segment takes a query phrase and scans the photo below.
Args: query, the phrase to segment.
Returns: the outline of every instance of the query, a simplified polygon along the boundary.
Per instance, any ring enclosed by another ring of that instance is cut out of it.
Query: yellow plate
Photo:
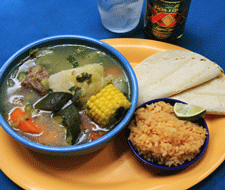
[[[0,127],[0,168],[10,179],[23,188],[28,189],[37,189],[60,190],[71,189],[86,190],[92,189],[105,190],[111,189],[118,190],[131,189],[140,190],[155,189],[159,190],[164,189],[186,189],[196,184],[205,178],[211,173],[224,161],[225,155],[225,145],[224,140],[225,132],[224,128],[225,122],[225,116],[206,116],[206,120],[209,128],[210,138],[208,148],[204,155],[198,162],[182,171],[172,172],[164,172],[160,170],[156,170],[140,162],[132,153],[128,146],[123,132],[113,141],[102,150],[92,154],[84,156],[67,158],[60,158],[38,154],[31,151],[23,147],[17,143]],[[133,67],[149,56],[160,51],[174,49],[182,49],[180,47],[160,42],[141,39],[109,39],[103,41],[113,46],[123,54],[130,62]]]

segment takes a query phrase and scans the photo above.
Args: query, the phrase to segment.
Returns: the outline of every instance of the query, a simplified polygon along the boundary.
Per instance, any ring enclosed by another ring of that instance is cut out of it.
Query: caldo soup
[[[1,91],[1,103],[3,115],[13,129],[18,133],[32,141],[42,144],[52,146],[68,146],[86,143],[98,139],[110,131],[122,118],[130,106],[130,90],[128,80],[122,68],[114,58],[102,51],[82,45],[60,45],[49,47],[32,49],[28,57],[20,62],[8,75],[3,83]]]

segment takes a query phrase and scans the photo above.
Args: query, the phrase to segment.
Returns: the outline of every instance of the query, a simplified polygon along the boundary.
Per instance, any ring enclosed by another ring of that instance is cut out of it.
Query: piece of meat
[[[49,78],[50,75],[48,71],[41,66],[39,64],[38,66],[31,68],[29,68],[27,72],[28,72],[28,74],[26,78],[22,83],[22,86],[27,87],[31,87],[42,94],[48,93],[47,92],[47,90],[42,86],[41,82],[44,78],[45,79]]]

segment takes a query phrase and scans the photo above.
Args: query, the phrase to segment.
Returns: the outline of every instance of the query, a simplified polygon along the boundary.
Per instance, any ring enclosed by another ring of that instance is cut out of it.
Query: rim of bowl
[[[200,159],[200,158],[205,152],[207,148],[209,140],[209,132],[208,127],[206,123],[204,118],[200,118],[200,119],[196,121],[197,123],[201,122],[204,126],[202,127],[206,128],[208,135],[207,135],[204,143],[200,149],[200,153],[192,160],[183,164],[182,165],[169,167],[164,165],[157,164],[153,162],[147,160],[140,155],[138,153],[133,146],[131,142],[128,138],[130,133],[129,129],[127,129],[126,133],[126,137],[128,144],[135,156],[145,163],[149,165],[159,169],[170,170],[177,170],[182,169],[188,166],[189,166],[195,162]],[[145,107],[146,105],[161,101],[163,101],[167,102],[171,104],[175,104],[175,102],[177,102],[187,104],[187,103],[176,99],[168,98],[158,98],[160,99],[156,99],[148,101],[137,107],[135,111],[142,107]]]
[[[136,76],[133,69],[130,64],[124,56],[117,50],[111,46],[99,40],[89,37],[78,35],[56,35],[58,36],[53,36],[45,38],[40,39],[29,44],[25,46],[12,55],[3,65],[0,71],[0,79],[2,78],[5,71],[9,66],[11,62],[19,56],[33,47],[49,42],[53,41],[62,40],[73,40],[84,41],[97,46],[96,48],[101,47],[103,51],[107,52],[121,63],[122,67],[126,70],[126,74],[130,82],[130,87],[132,96],[131,97],[131,106],[127,113],[124,117],[118,124],[118,125],[102,137],[94,141],[84,144],[65,147],[59,147],[44,145],[37,143],[25,138],[14,131],[7,123],[0,112],[0,117],[1,125],[6,132],[15,139],[21,143],[33,148],[43,151],[52,152],[62,153],[80,151],[84,151],[90,149],[90,148],[99,146],[103,143],[111,140],[111,138],[121,131],[124,128],[131,118],[135,110],[138,98],[138,85]],[[68,42],[63,44],[69,44]]]

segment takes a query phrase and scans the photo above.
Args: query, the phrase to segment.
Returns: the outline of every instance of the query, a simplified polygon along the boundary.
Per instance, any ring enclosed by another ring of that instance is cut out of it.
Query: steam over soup
[[[99,50],[85,46],[77,45],[60,45],[51,47],[36,49],[32,50],[27,58],[23,60],[11,71],[6,79],[3,83],[3,87],[1,90],[1,104],[5,118],[13,129],[24,137],[41,144],[53,146],[67,146],[81,144],[93,141],[101,137],[112,129],[122,118],[131,105],[130,102],[130,90],[128,80],[122,68],[114,58]]]

